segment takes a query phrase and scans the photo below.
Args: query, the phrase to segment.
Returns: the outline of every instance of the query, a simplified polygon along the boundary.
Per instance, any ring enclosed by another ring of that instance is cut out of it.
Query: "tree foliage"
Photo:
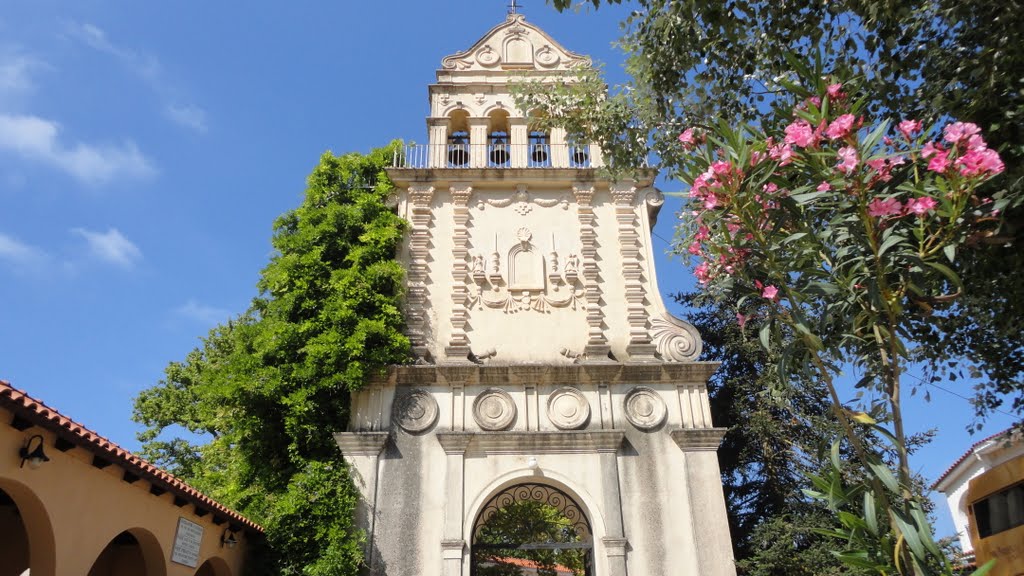
[[[361,560],[361,535],[352,525],[356,494],[331,433],[346,428],[351,393],[388,365],[407,361],[409,342],[402,332],[401,300],[405,276],[395,257],[406,224],[384,204],[392,186],[384,170],[398,142],[367,154],[324,155],[309,177],[303,203],[274,222],[274,253],[258,282],[259,294],[244,314],[215,328],[182,362],[170,362],[163,381],[136,397],[134,418],[147,427],[141,435],[145,455],[266,527],[270,556],[261,568],[272,574],[355,574]],[[193,434],[167,440],[162,433],[170,426],[178,426]]]
[[[578,549],[558,550],[541,548],[526,550],[518,549],[521,544],[563,543],[576,542],[580,540],[572,522],[555,507],[540,501],[524,500],[513,502],[497,510],[482,526],[474,541],[474,545],[484,544],[491,547],[486,549],[474,548],[474,571],[481,576],[519,576],[522,568],[507,559],[524,559],[534,562],[539,576],[555,576],[557,567],[567,568],[574,574],[583,576],[586,551]]]
[[[600,142],[606,154],[618,168],[636,163],[652,145],[663,166],[673,173],[683,160],[674,138],[687,126],[747,122],[778,130],[791,119],[782,82],[795,79],[792,56],[819,55],[823,71],[859,80],[867,113],[886,115],[896,112],[931,123],[948,118],[974,123],[984,130],[990,147],[1000,153],[1006,166],[1005,176],[987,185],[984,196],[1018,192],[1024,179],[1024,45],[1017,40],[1024,25],[1024,12],[1019,2],[936,0],[914,3],[896,1],[834,0],[797,3],[762,0],[737,0],[725,3],[703,0],[637,0],[620,44],[627,53],[631,84],[607,97],[599,74],[582,70],[580,82],[549,91],[527,84],[519,95],[533,107],[557,109],[562,115],[547,118],[564,123],[575,136]],[[1024,287],[1014,276],[1024,263],[1017,236],[1024,225],[1024,212],[1019,201],[1006,207],[1003,230],[997,235],[966,246],[954,269],[963,280],[963,295],[951,307],[936,311],[936,320],[913,335],[935,371],[934,379],[982,374],[977,406],[982,417],[1009,397],[1016,412],[1024,414]],[[572,0],[548,0],[561,11],[577,3]],[[963,359],[951,369],[946,363],[950,356]],[[578,4],[602,5],[601,0],[586,0]],[[625,140],[612,134],[631,134]]]

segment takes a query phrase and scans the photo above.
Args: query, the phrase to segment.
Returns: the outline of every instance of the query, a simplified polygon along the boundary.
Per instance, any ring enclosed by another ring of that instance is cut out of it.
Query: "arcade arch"
[[[149,531],[139,528],[135,528],[121,532],[115,536],[99,554],[87,576],[166,576],[166,568],[163,551],[157,538]]]
[[[33,575],[54,576],[56,552],[52,527],[49,517],[42,503],[30,489],[20,483],[5,479],[0,479],[0,534],[4,535],[0,540],[0,558],[4,559],[0,566],[0,576],[19,576],[27,571]]]

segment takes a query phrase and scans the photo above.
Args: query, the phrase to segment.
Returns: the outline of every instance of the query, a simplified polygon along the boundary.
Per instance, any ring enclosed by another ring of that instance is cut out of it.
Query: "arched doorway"
[[[0,478],[0,542],[0,576],[21,576],[26,573],[36,576],[53,576],[55,572],[55,551],[54,538],[50,521],[43,504],[32,491],[22,484]]]
[[[482,507],[473,524],[471,554],[471,575],[476,576],[593,576],[593,531],[589,520],[582,507],[567,493],[551,485],[533,482],[525,482],[509,486],[494,494]]]
[[[125,530],[113,538],[98,556],[87,576],[166,576],[166,571],[162,552],[158,540],[150,532],[140,529]]]
[[[195,576],[231,576],[230,568],[228,566],[225,560],[219,557],[212,557],[203,562],[195,573]]]

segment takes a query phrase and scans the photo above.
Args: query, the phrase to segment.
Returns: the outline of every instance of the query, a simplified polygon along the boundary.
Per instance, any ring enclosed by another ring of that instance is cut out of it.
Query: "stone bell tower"
[[[641,170],[633,180],[612,181],[602,175],[600,150],[590,143],[568,141],[563,130],[537,131],[511,97],[510,83],[523,79],[562,83],[590,60],[569,51],[515,12],[465,51],[445,58],[429,91],[428,143],[407,147],[387,172],[396,185],[394,205],[411,226],[400,257],[407,268],[406,328],[418,360],[415,365],[399,366],[355,395],[348,431],[335,435],[361,493],[358,522],[367,532],[366,562],[368,574],[470,576],[481,548],[481,526],[499,509],[518,499],[541,500],[576,522],[577,540],[549,547],[585,551],[588,576],[646,576],[676,574],[723,576],[735,575],[716,450],[725,429],[712,427],[705,383],[717,365],[698,361],[701,338],[691,325],[667,313],[657,287],[650,233],[664,197],[653,186],[656,170]],[[534,549],[543,544],[519,543],[520,549]]]

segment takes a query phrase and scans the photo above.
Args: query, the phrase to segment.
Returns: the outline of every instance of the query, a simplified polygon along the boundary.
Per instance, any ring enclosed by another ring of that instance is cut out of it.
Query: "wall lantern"
[[[26,442],[24,446],[20,448],[19,453],[22,460],[19,467],[23,467],[27,461],[31,469],[38,469],[43,462],[47,462],[51,459],[45,453],[43,448],[44,440],[42,435],[37,434],[30,437]],[[33,449],[31,448],[33,440],[38,440],[37,446]]]
[[[238,540],[235,537],[233,532],[229,529],[225,529],[224,533],[222,534],[221,541],[221,546],[229,549],[233,549],[238,544]]]

